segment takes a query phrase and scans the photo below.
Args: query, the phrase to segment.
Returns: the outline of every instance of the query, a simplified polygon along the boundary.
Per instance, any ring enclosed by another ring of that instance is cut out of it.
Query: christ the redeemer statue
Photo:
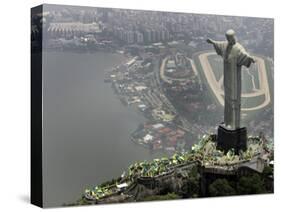
[[[207,39],[207,42],[213,45],[218,55],[222,56],[224,65],[224,74],[223,72],[224,79],[223,83],[224,87],[224,125],[227,129],[234,130],[240,128],[240,122],[241,100],[241,67],[243,66],[250,67],[251,63],[255,62],[254,58],[247,53],[243,46],[236,41],[235,32],[231,29],[226,32],[226,37],[227,41],[215,41],[211,39]]]

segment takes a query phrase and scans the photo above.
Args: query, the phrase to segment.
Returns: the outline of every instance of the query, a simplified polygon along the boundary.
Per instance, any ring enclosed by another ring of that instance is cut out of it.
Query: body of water
[[[145,122],[145,118],[132,109],[124,106],[114,94],[110,84],[104,83],[104,72],[109,69],[127,60],[123,55],[108,53],[90,53],[54,52],[44,52],[43,59],[43,176],[43,197],[45,206],[60,206],[65,203],[71,203],[80,198],[85,188],[93,186],[121,175],[124,170],[133,162],[143,160],[150,160],[161,155],[161,153],[153,154],[148,150],[131,142],[129,139],[130,133],[136,129],[140,123]]]

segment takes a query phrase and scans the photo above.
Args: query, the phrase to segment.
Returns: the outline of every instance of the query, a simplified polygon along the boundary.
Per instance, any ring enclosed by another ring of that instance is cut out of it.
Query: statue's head
[[[234,45],[236,42],[235,31],[231,29],[227,30],[227,31],[225,35],[226,35],[226,38],[229,43],[229,44]]]

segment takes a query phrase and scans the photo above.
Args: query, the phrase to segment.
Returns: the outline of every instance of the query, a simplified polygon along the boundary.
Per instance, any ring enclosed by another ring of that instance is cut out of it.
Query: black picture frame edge
[[[31,176],[30,181],[30,203],[43,208],[43,185],[42,148],[42,35],[42,24],[38,21],[36,24],[38,30],[35,37],[31,31],[31,163],[31,167],[30,171]],[[43,4],[35,7],[31,8],[31,25],[34,24],[35,17],[43,14]]]

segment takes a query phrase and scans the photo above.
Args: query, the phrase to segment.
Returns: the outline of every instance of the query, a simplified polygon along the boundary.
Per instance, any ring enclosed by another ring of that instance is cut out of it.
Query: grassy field
[[[207,88],[209,94],[203,95],[209,100],[205,102],[213,103],[215,102],[216,104],[222,108],[223,108],[220,104],[215,95],[212,91],[204,74],[204,72],[199,59],[199,55],[201,54],[200,52],[195,54],[194,54],[192,58],[198,71],[198,73],[203,85]]]
[[[252,76],[253,75],[250,75],[248,71],[244,70],[244,71],[242,70],[241,74],[242,86],[241,91],[242,89],[242,93],[249,93],[254,92],[254,86],[256,85],[253,85]]]
[[[252,64],[250,68],[249,69],[250,73],[254,76],[255,84],[256,88],[259,89],[260,87],[259,78],[258,74],[259,76],[258,67],[257,69],[257,64]]]
[[[265,99],[265,96],[263,95],[258,95],[260,96],[248,97],[241,97],[241,107],[244,108],[250,108],[254,107],[263,103]]]
[[[221,56],[215,55],[210,55],[209,57],[208,55],[208,60],[212,68],[212,69],[217,81],[222,77],[223,73],[223,61]]]

